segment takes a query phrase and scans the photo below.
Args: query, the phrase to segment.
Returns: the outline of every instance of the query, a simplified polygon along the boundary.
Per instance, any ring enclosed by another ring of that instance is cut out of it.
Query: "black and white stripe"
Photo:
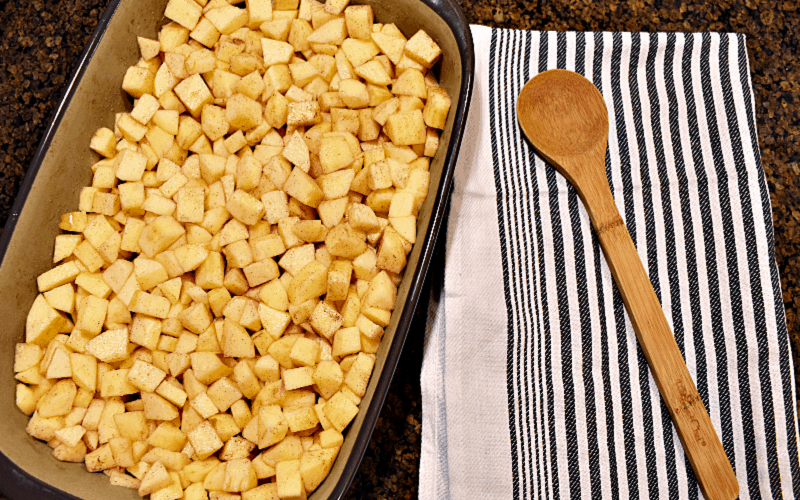
[[[800,489],[800,465],[791,361],[774,251],[770,204],[758,151],[744,39],[738,35],[716,35],[528,32],[492,30],[488,81],[494,176],[508,325],[506,373],[513,498],[645,498],[694,499],[700,496],[693,474],[638,344],[588,218],[572,186],[534,155],[523,137],[515,116],[517,94],[529,78],[547,69],[565,68],[584,74],[602,91],[609,108],[609,152],[606,165],[610,186],[692,374],[739,479],[743,498],[793,498]]]

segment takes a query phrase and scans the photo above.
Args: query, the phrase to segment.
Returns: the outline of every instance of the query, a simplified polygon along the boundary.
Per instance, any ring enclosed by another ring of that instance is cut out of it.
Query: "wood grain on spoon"
[[[666,403],[680,439],[705,497],[710,500],[730,500],[739,496],[739,486],[727,456],[699,395],[631,238],[614,202],[606,175],[605,162],[608,134],[608,115],[604,100],[592,83],[576,73],[563,70],[552,70],[537,75],[524,86],[517,101],[517,114],[523,130],[537,152],[572,184],[583,201],[604,252],[608,264],[622,297],[632,324],[663,399]]]

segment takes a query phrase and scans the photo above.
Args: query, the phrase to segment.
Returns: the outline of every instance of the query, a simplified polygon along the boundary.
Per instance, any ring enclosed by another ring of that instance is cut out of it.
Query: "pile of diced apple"
[[[133,488],[155,500],[303,499],[327,477],[368,385],[384,329],[388,326],[406,259],[416,239],[417,213],[429,189],[429,159],[435,154],[451,101],[430,70],[441,57],[440,47],[422,30],[408,39],[392,24],[374,24],[372,8],[342,0],[249,0],[242,5],[224,0],[169,0],[158,40],[139,38],[142,60],[126,71],[122,88],[135,99],[131,112],[117,114],[114,129],[100,128],[89,146],[103,157],[92,166],[92,185],[82,190],[77,211],[63,215],[53,257],[55,267],[37,277],[38,294],[28,315],[24,342],[16,346],[17,407],[31,417],[27,432],[51,445],[56,459],[85,463],[88,471],[105,471],[113,484]]]

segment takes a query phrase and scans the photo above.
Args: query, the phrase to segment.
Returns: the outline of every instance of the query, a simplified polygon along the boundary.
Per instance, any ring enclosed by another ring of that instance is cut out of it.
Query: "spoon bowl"
[[[730,500],[739,496],[739,486],[724,449],[700,397],[631,238],[614,202],[606,176],[605,163],[608,135],[608,113],[603,97],[593,84],[576,73],[563,70],[552,70],[537,75],[524,86],[517,100],[517,114],[522,129],[536,151],[573,185],[586,207],[608,264],[624,302],[627,312],[649,365],[653,377],[668,408],[677,432],[704,496],[710,500]]]
[[[552,70],[540,74],[529,81],[523,89],[518,98],[518,111],[520,123],[526,135],[538,137],[535,146],[540,155],[554,159],[592,151],[602,150],[604,155],[608,136],[608,115],[604,106],[598,106],[598,102],[602,102],[602,96],[596,87],[585,78],[574,72],[563,70]]]

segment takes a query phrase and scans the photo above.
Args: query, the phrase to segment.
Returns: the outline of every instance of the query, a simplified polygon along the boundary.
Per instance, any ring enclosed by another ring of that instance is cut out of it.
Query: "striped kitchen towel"
[[[475,90],[456,174],[448,226],[443,284],[434,287],[422,374],[423,418],[420,499],[693,499],[702,497],[630,323],[583,205],[567,181],[539,159],[524,139],[515,115],[516,97],[526,81],[545,69],[562,68],[582,73],[601,90],[610,113],[610,132],[606,169],[612,192],[738,479],[743,499],[800,498],[800,469],[793,369],[774,248],[770,201],[758,147],[745,37],[733,34],[662,34],[525,32],[473,27],[476,61]]]

